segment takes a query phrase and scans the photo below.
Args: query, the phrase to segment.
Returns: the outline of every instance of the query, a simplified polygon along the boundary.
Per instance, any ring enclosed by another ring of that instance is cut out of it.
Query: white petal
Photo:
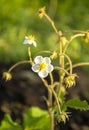
[[[45,57],[43,60],[46,64],[50,64],[51,62],[50,58],[49,57]]]
[[[26,39],[25,39],[23,43],[24,44],[32,44],[32,42],[30,40]]]
[[[48,76],[48,75],[47,71],[39,71],[38,74],[41,78],[44,78]]]
[[[32,41],[33,44],[36,48],[37,44],[33,39]]]
[[[40,64],[43,60],[43,57],[41,56],[36,56],[34,60],[34,61],[36,64]]]
[[[49,64],[49,66],[48,64],[46,70],[49,74],[52,70],[53,72],[53,65]]]
[[[39,68],[40,70],[39,65],[40,64],[35,64],[33,65],[32,66],[32,70],[35,72],[39,72]]]

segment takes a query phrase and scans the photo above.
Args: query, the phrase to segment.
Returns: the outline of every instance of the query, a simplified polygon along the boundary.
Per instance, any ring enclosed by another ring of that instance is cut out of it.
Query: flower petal
[[[53,65],[49,64],[49,66],[48,64],[46,70],[49,74],[52,70],[53,72]]]
[[[41,56],[36,56],[34,60],[34,61],[36,64],[40,64],[43,60],[43,57]]]
[[[27,39],[25,39],[23,43],[24,44],[32,44],[32,41],[31,41]]]
[[[24,44],[33,44],[36,48],[37,44],[35,41],[36,40],[31,40],[26,36],[25,35],[25,39],[23,43]]]
[[[50,58],[49,57],[45,57],[44,59],[43,57],[43,62],[47,63],[45,64],[50,64],[51,62]]]
[[[35,72],[39,72],[39,68],[40,70],[39,65],[40,64],[35,64],[33,65],[32,66],[32,70]]]
[[[32,41],[33,44],[36,48],[37,44],[33,39]]]
[[[48,75],[47,71],[39,71],[38,74],[41,78],[44,78],[48,76]]]

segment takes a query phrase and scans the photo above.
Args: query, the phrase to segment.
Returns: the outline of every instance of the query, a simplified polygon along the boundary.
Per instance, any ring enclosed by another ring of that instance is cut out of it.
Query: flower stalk
[[[11,72],[13,69],[22,64],[26,64],[29,63],[30,65],[30,61],[28,60],[23,60],[25,61],[20,61],[15,64],[9,68],[8,72]]]

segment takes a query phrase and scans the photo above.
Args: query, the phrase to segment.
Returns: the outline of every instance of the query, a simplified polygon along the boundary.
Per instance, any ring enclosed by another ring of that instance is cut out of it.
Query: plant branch
[[[78,33],[80,34],[76,34],[72,36],[71,37],[70,39],[65,46],[63,53],[65,53],[71,41],[78,37],[84,37],[86,35],[83,33]]]
[[[70,65],[70,74],[72,74],[72,62],[70,58],[67,54],[63,54],[67,59]]]
[[[8,72],[10,72],[16,67],[19,65],[29,63],[30,65],[30,60],[26,60],[18,62],[9,68]]]
[[[51,24],[53,28],[56,33],[57,35],[58,33],[57,29],[52,19],[45,13],[44,15]]]
[[[52,92],[55,98],[57,106],[58,106],[59,114],[61,114],[61,111],[59,101],[56,93],[52,87],[51,88]]]
[[[66,70],[60,67],[56,66],[55,65],[54,70],[62,70],[68,75],[70,75]]]
[[[81,66],[85,66],[89,65],[89,62],[79,62],[81,63],[77,63],[72,66],[72,68],[75,68]],[[67,68],[68,71],[70,68]]]

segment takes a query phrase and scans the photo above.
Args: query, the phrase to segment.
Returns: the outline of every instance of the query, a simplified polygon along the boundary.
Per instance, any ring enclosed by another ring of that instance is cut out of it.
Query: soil
[[[22,123],[22,116],[25,110],[29,107],[33,106],[37,106],[43,109],[47,109],[46,104],[43,97],[44,95],[47,96],[47,92],[43,84],[40,79],[36,74],[31,71],[30,66],[26,65],[23,65],[18,67],[14,70],[12,72],[13,77],[12,80],[5,82],[4,78],[3,80],[2,77],[2,73],[7,70],[10,66],[11,65],[5,66],[6,65],[1,65],[0,84],[0,122],[1,122],[3,118],[5,113],[9,113],[14,121],[18,121],[21,125]],[[70,120],[65,123],[56,124],[55,129],[56,130],[89,130],[89,111],[82,111],[71,109],[68,110],[72,113],[72,114],[69,119]],[[70,89],[68,89],[68,92],[67,99],[75,97],[77,97],[83,100],[87,100],[89,104],[89,75],[85,73],[82,69],[77,69],[73,71],[78,74],[79,77],[76,82],[77,82],[75,87],[73,87]],[[58,78],[58,76],[56,72],[55,73],[55,80],[59,79]]]

